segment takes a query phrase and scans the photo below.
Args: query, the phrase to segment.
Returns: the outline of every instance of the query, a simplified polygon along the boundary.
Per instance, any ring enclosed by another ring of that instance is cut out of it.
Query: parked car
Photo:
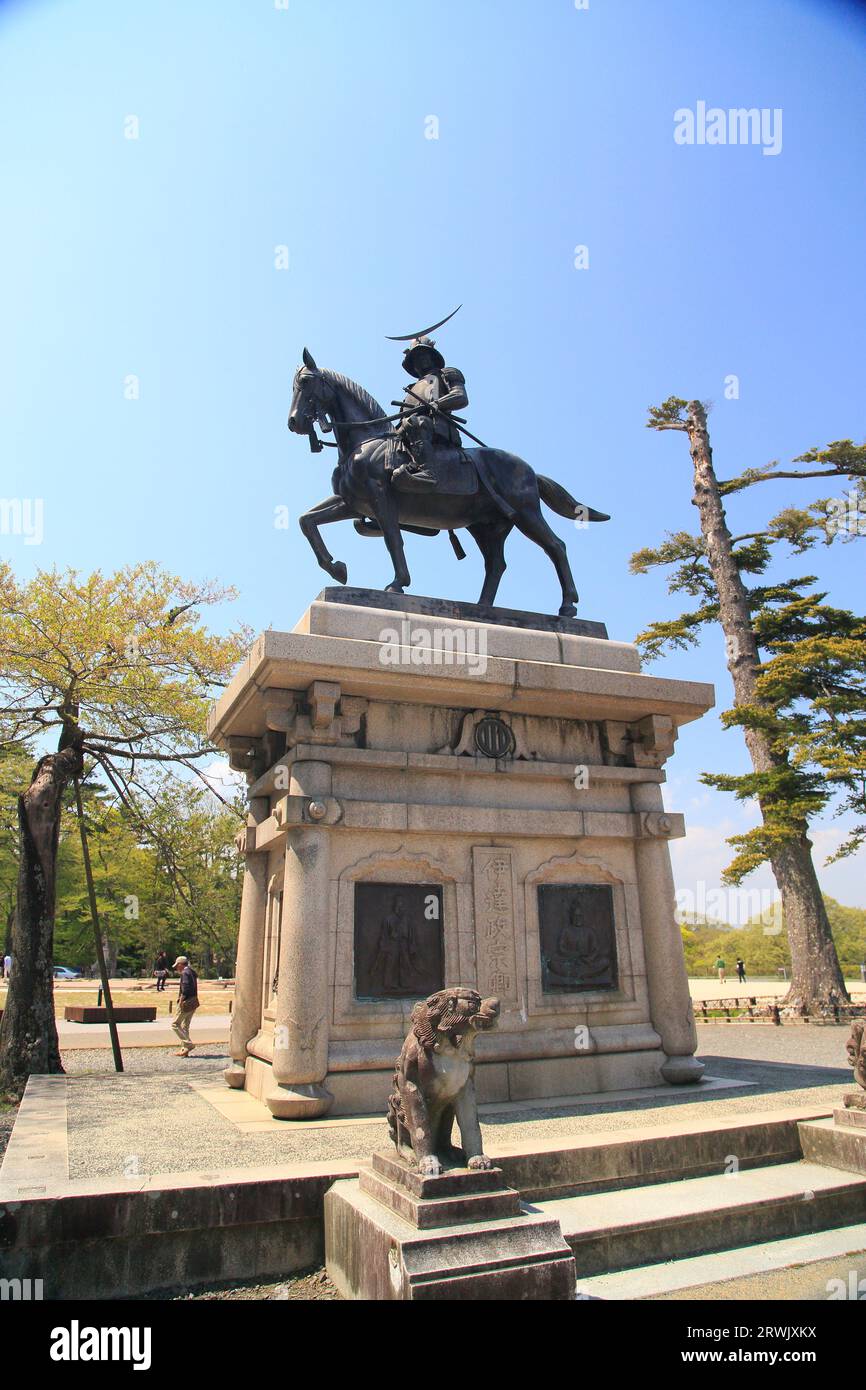
[[[80,971],[56,964],[53,969],[54,978],[64,980],[75,980],[83,977]]]

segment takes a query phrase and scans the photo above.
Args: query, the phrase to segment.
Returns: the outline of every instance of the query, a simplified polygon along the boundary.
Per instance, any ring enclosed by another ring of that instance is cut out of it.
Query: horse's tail
[[[540,497],[551,509],[561,516],[585,521],[600,522],[610,519],[609,515],[596,510],[578,502],[566,489],[551,478],[538,474],[537,479]]]

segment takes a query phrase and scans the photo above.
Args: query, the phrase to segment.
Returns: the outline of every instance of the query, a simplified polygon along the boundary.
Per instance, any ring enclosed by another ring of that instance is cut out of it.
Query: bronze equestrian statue
[[[542,548],[555,566],[562,590],[561,617],[574,616],[578,598],[564,543],[549,526],[540,510],[542,500],[560,516],[584,521],[607,521],[609,516],[578,503],[564,487],[534,470],[518,456],[484,445],[465,428],[465,421],[456,413],[469,403],[463,375],[457,368],[448,367],[426,330],[412,337],[403,365],[413,379],[396,415],[390,417],[367,391],[341,374],[318,366],[306,348],[294,381],[288,428],[308,437],[314,453],[325,447],[316,434],[316,426],[333,433],[338,454],[332,478],[333,494],[300,517],[300,525],[322,568],[341,584],[348,582],[346,564],[333,558],[321,538],[320,526],[350,519],[362,535],[383,536],[394,566],[394,578],[385,591],[400,593],[411,583],[400,530],[431,536],[447,530],[458,558],[464,555],[454,531],[466,527],[482,551],[486,573],[478,604],[492,607],[505,568],[504,543],[514,526]],[[468,435],[479,447],[464,449],[460,435]]]

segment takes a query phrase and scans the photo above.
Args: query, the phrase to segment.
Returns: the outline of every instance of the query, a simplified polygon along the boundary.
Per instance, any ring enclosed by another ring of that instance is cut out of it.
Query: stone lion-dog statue
[[[497,998],[482,999],[478,992],[465,986],[442,989],[414,1007],[411,1017],[412,1025],[396,1064],[393,1092],[389,1098],[388,1120],[391,1137],[400,1155],[413,1160],[422,1176],[439,1176],[444,1163],[464,1165],[472,1169],[490,1169],[494,1164],[483,1152],[474,1082],[476,1034],[495,1028],[501,1009]],[[450,1144],[455,1117],[460,1131],[462,1151]]]
[[[846,1044],[846,1048],[849,1065],[853,1068],[855,1080],[863,1090],[845,1095],[845,1106],[851,1108],[866,1109],[866,1021],[858,1019],[853,1021],[851,1034]]]

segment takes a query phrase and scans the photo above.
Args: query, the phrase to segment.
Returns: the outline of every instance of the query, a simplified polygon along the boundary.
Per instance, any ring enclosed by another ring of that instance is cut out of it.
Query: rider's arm
[[[446,394],[440,395],[437,402],[440,408],[450,412],[460,411],[466,408],[469,403],[463,374],[456,368],[447,367],[442,370],[441,376],[448,389]]]

